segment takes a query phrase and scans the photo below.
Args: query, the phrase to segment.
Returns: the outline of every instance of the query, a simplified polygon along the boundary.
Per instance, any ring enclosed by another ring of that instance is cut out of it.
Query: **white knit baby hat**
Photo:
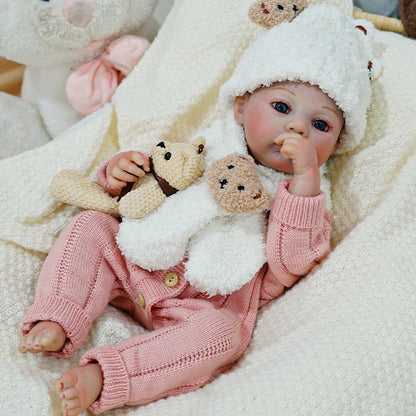
[[[372,24],[365,20],[355,20],[334,5],[322,4],[308,7],[291,22],[284,22],[262,33],[244,53],[232,76],[221,88],[220,97],[228,101],[247,92],[252,92],[259,87],[268,86],[279,81],[300,81],[319,86],[321,90],[330,96],[344,113],[345,124],[341,136],[340,142],[335,153],[340,154],[354,149],[363,138],[366,126],[366,114],[371,98],[371,80],[379,75],[380,65],[374,56],[372,47],[374,28]]]

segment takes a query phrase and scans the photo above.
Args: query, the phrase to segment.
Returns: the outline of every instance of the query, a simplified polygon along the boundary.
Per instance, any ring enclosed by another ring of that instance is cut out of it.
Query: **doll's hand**
[[[280,152],[283,157],[291,160],[293,168],[293,177],[288,189],[290,193],[302,196],[317,196],[320,192],[320,175],[317,154],[314,145],[304,137],[296,133],[284,133],[275,139],[275,143],[281,146]]]
[[[138,152],[132,151],[120,153],[114,156],[107,165],[106,174],[107,183],[116,190],[113,196],[119,195],[123,187],[125,187],[128,182],[136,182],[140,178],[144,176],[146,172],[149,172],[150,168],[150,163],[148,158]]]

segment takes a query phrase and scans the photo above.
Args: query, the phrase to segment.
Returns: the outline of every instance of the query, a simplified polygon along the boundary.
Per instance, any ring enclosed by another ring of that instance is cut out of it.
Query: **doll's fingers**
[[[274,143],[278,145],[282,145],[286,142],[290,141],[297,140],[302,137],[298,134],[293,132],[286,132],[279,135],[274,139]]]
[[[280,135],[274,139],[274,143],[277,145],[281,146],[284,142],[285,141],[285,137],[284,135]]]
[[[128,160],[130,159],[128,155],[129,155],[130,152],[121,152],[123,153],[116,154],[111,160],[108,165],[108,169],[112,169],[113,167],[118,166],[121,162],[123,160]]]
[[[139,166],[144,170],[142,171],[149,172],[150,170],[150,162],[148,158],[141,154],[137,152],[131,152],[131,160],[138,166]]]
[[[141,175],[140,171],[136,174],[133,173],[125,170],[118,166],[116,167],[115,167],[111,170],[110,174],[114,179],[125,182],[133,182],[137,181],[137,176]],[[134,170],[132,167],[129,169]]]
[[[119,180],[114,177],[110,175],[107,177],[107,181],[110,186],[115,189],[121,190],[125,185],[126,187],[126,182]]]
[[[124,180],[130,182],[134,181],[135,180],[131,177],[126,176],[125,174],[134,176],[135,177],[142,177],[146,174],[145,173],[141,166],[137,166],[134,162],[124,159],[123,159],[117,167],[121,170],[116,169],[117,176],[115,175],[118,179]]]
[[[296,155],[296,149],[294,145],[289,141],[285,141],[281,147],[280,151],[281,155],[287,159],[293,159]]]

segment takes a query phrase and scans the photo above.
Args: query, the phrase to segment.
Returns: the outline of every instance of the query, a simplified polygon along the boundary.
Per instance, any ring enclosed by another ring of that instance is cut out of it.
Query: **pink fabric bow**
[[[141,37],[130,35],[125,35],[109,44],[101,56],[86,63],[80,67],[68,77],[66,84],[66,93],[69,103],[80,113],[86,115],[91,113],[102,107],[106,103],[110,101],[117,87],[124,78],[131,72],[134,67],[140,60],[149,46],[149,41]]]

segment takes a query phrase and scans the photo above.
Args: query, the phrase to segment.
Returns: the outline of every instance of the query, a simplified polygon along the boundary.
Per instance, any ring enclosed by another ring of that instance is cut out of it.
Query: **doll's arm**
[[[290,287],[302,276],[306,275],[313,267],[328,255],[330,248],[330,238],[331,218],[325,206],[325,195],[322,193],[314,197],[302,197],[290,194],[288,190],[291,181],[285,180],[280,184],[270,212],[267,237],[267,258],[269,269],[284,286]]]
[[[118,196],[124,187],[130,183],[136,182],[139,177],[142,177],[150,170],[149,165],[149,156],[145,153],[133,151],[119,153],[111,157],[101,164],[97,173],[97,178],[100,185],[112,196]]]

